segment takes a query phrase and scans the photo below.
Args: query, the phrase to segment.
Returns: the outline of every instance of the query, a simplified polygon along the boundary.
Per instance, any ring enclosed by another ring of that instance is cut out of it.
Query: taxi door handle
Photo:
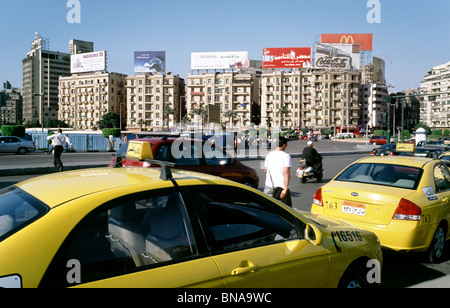
[[[442,199],[442,203],[448,203],[449,200],[448,197],[445,197]]]
[[[232,276],[235,276],[251,272],[253,272],[259,269],[259,266],[254,265],[251,261],[249,261],[245,260],[247,261],[242,261],[238,268],[233,269],[231,273]]]

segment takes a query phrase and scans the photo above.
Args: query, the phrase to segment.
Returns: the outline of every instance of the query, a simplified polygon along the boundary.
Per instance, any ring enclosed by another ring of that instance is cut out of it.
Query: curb
[[[59,172],[56,167],[35,167],[33,168],[24,168],[4,169],[0,169],[0,177],[9,176],[34,175],[41,175]],[[64,167],[64,171],[70,171],[82,169],[86,169],[106,167],[109,165],[105,164],[93,164],[67,165]],[[370,154],[370,151],[354,151],[350,152],[326,152],[320,154],[324,157],[327,156],[352,155]],[[248,156],[238,157],[235,158],[240,161],[244,161],[263,160],[265,156],[255,155],[257,156],[246,157]],[[292,158],[301,158],[303,155],[300,153],[289,153]]]

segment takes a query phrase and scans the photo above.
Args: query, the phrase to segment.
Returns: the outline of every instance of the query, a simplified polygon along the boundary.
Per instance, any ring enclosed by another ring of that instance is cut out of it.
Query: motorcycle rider
[[[313,168],[315,173],[322,173],[322,157],[313,146],[313,141],[308,141],[307,145],[308,146],[304,148],[303,153],[303,159],[305,159],[307,168],[308,167],[312,167]],[[320,176],[320,181],[318,177],[318,179],[319,183],[321,181],[321,177]]]

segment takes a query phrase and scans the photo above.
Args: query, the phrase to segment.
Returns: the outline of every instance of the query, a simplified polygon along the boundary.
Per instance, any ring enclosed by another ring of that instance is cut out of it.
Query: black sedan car
[[[371,155],[378,156],[397,155],[398,155],[398,152],[396,152],[396,143],[392,143],[388,144],[385,144],[378,148],[374,148],[371,153]]]

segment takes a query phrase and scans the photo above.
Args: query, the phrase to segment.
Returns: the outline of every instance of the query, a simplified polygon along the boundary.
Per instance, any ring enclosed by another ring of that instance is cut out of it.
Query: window
[[[209,226],[216,244],[219,251],[226,251],[230,250],[251,248],[262,245],[266,245],[293,239],[303,238],[303,234],[298,236],[294,218],[269,204],[265,203],[264,199],[258,199],[253,196],[239,190],[231,189],[207,189],[203,188],[197,192],[197,196],[206,213]],[[302,225],[298,230],[304,230],[306,226],[300,222]]]
[[[181,197],[176,191],[156,194],[143,194],[133,197],[128,196],[115,201],[101,210],[89,215],[77,226],[64,244],[49,268],[43,282],[44,286],[56,286],[67,285],[66,279],[67,269],[66,265],[68,260],[76,260],[80,262],[81,268],[81,283],[94,281],[166,264],[185,260],[197,255],[197,250],[188,216]]]
[[[0,242],[16,232],[44,215],[48,211],[47,207],[34,198],[18,188],[9,188],[0,192]]]
[[[450,189],[450,176],[448,168],[443,164],[440,164],[434,167],[434,176],[436,187],[436,192],[440,192],[445,191]]]

